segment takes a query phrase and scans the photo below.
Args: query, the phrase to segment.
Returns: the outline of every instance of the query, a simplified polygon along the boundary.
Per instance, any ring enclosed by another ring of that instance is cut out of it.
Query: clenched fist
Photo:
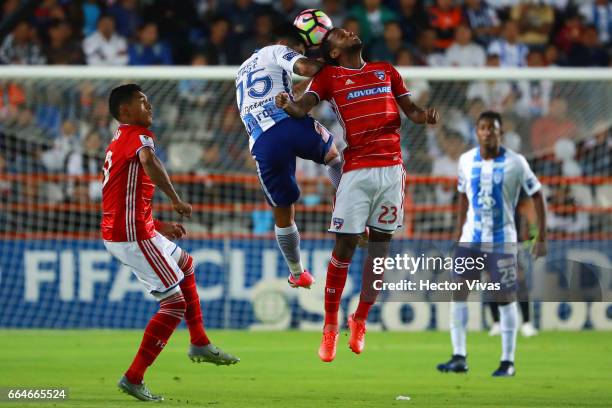
[[[192,210],[192,206],[188,203],[181,200],[176,201],[172,204],[175,211],[179,214],[188,218],[191,216]]]
[[[289,93],[283,92],[278,94],[277,94],[275,98],[275,102],[276,106],[282,109],[284,109],[288,106],[290,102],[290,98],[288,94]]]
[[[438,123],[440,118],[439,114],[435,108],[428,108],[425,112],[425,118],[426,118],[425,122],[428,124],[434,125]]]

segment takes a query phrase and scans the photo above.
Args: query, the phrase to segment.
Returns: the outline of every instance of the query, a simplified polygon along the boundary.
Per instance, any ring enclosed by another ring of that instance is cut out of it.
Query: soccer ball
[[[308,46],[315,46],[320,45],[326,33],[333,28],[331,20],[324,12],[318,9],[307,9],[298,14],[293,23]]]

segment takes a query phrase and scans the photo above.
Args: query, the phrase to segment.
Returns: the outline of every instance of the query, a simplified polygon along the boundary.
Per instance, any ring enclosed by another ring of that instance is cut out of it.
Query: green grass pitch
[[[513,378],[491,378],[490,374],[496,368],[500,352],[499,338],[490,338],[484,333],[468,333],[470,373],[466,375],[442,374],[435,371],[435,365],[450,356],[448,332],[407,333],[368,332],[366,350],[358,357],[347,349],[345,332],[341,336],[336,361],[330,364],[320,362],[316,354],[320,338],[318,333],[293,331],[281,332],[211,331],[211,337],[216,344],[240,356],[243,362],[231,367],[218,367],[207,364],[193,364],[186,356],[188,337],[186,330],[179,330],[172,338],[145,378],[153,391],[165,396],[164,406],[223,407],[458,407],[608,407],[612,406],[612,332],[550,332],[531,339],[518,338],[517,376]],[[116,382],[131,360],[140,340],[141,331],[100,330],[56,331],[2,330],[0,334],[0,387],[69,387],[69,401],[58,403],[16,403],[0,402],[0,407],[128,407],[142,404],[116,390]],[[410,396],[411,401],[395,401],[398,395]]]

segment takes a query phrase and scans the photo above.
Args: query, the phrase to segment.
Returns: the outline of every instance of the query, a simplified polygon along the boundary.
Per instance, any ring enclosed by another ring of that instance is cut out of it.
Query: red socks
[[[373,269],[373,259],[371,256],[367,256],[362,271],[362,283],[359,303],[354,315],[354,320],[367,320],[368,314],[372,306],[376,301],[379,291],[375,290],[373,286],[375,280],[383,280],[383,274],[374,274]]]
[[[364,302],[361,298],[360,301],[356,310],[353,319],[363,321],[367,320],[368,315],[370,309],[374,303],[366,302]]]
[[[136,355],[131,365],[125,374],[129,382],[135,384],[141,384],[145,371],[155,360],[180,322],[184,317],[188,327],[192,344],[199,346],[204,346],[210,343],[203,326],[201,307],[196,284],[192,257],[183,251],[178,263],[185,276],[180,285],[181,292],[172,295],[160,301],[160,309],[151,319],[146,327],[142,342]]]
[[[200,302],[199,296],[198,296],[192,257],[184,251],[183,251],[179,260],[178,264],[185,276],[180,285],[181,290],[185,298],[186,304],[185,320],[190,334],[191,343],[197,346],[204,346],[210,343],[204,328]]]
[[[129,382],[133,384],[141,384],[146,370],[155,360],[182,319],[186,306],[182,293],[177,293],[160,301],[160,308],[156,314],[152,317],[147,326],[139,349],[131,365],[125,374]]]
[[[329,325],[338,326],[338,312],[340,305],[342,293],[346,282],[350,260],[346,260],[338,259],[332,252],[332,256],[328,266],[325,291],[325,326]]]

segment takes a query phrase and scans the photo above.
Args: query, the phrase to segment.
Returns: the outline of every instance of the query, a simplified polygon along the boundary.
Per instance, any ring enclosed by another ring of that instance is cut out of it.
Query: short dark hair
[[[228,24],[231,24],[230,20],[224,15],[222,14],[218,14],[216,15],[215,15],[211,18],[210,23],[211,26],[215,24],[220,22],[224,22]]]
[[[158,26],[156,22],[151,20],[149,20],[142,22],[138,27],[138,31],[142,31],[144,29],[148,26],[153,25],[158,28]]]
[[[340,28],[334,27],[326,32],[322,40],[321,47],[321,53],[325,61],[329,65],[338,65],[337,59],[331,57],[332,44],[329,38],[334,31]]]
[[[136,92],[142,92],[142,88],[136,84],[126,84],[117,87],[112,90],[109,97],[109,110],[112,116],[118,121],[120,121],[119,117],[120,113],[120,109],[121,105],[130,102]]]
[[[397,20],[390,20],[384,23],[384,28],[387,28],[388,26],[397,25],[401,30],[402,28],[402,27],[401,23]]]
[[[114,23],[115,21],[116,23],[116,19],[114,15],[107,12],[102,12],[98,18],[98,23],[103,19],[112,19]]]
[[[27,26],[31,27],[32,25],[28,19],[27,18],[23,18],[18,20],[17,20],[13,28],[13,30],[17,28],[19,26],[23,24],[27,25]]]
[[[276,26],[272,31],[272,37],[274,41],[285,40],[291,46],[296,46],[301,45],[306,46],[306,44],[296,27],[292,24],[287,22]]]
[[[502,127],[503,123],[503,122],[501,114],[497,112],[493,111],[485,111],[480,114],[478,121],[479,122],[483,119],[490,119],[494,121],[497,120]]]

